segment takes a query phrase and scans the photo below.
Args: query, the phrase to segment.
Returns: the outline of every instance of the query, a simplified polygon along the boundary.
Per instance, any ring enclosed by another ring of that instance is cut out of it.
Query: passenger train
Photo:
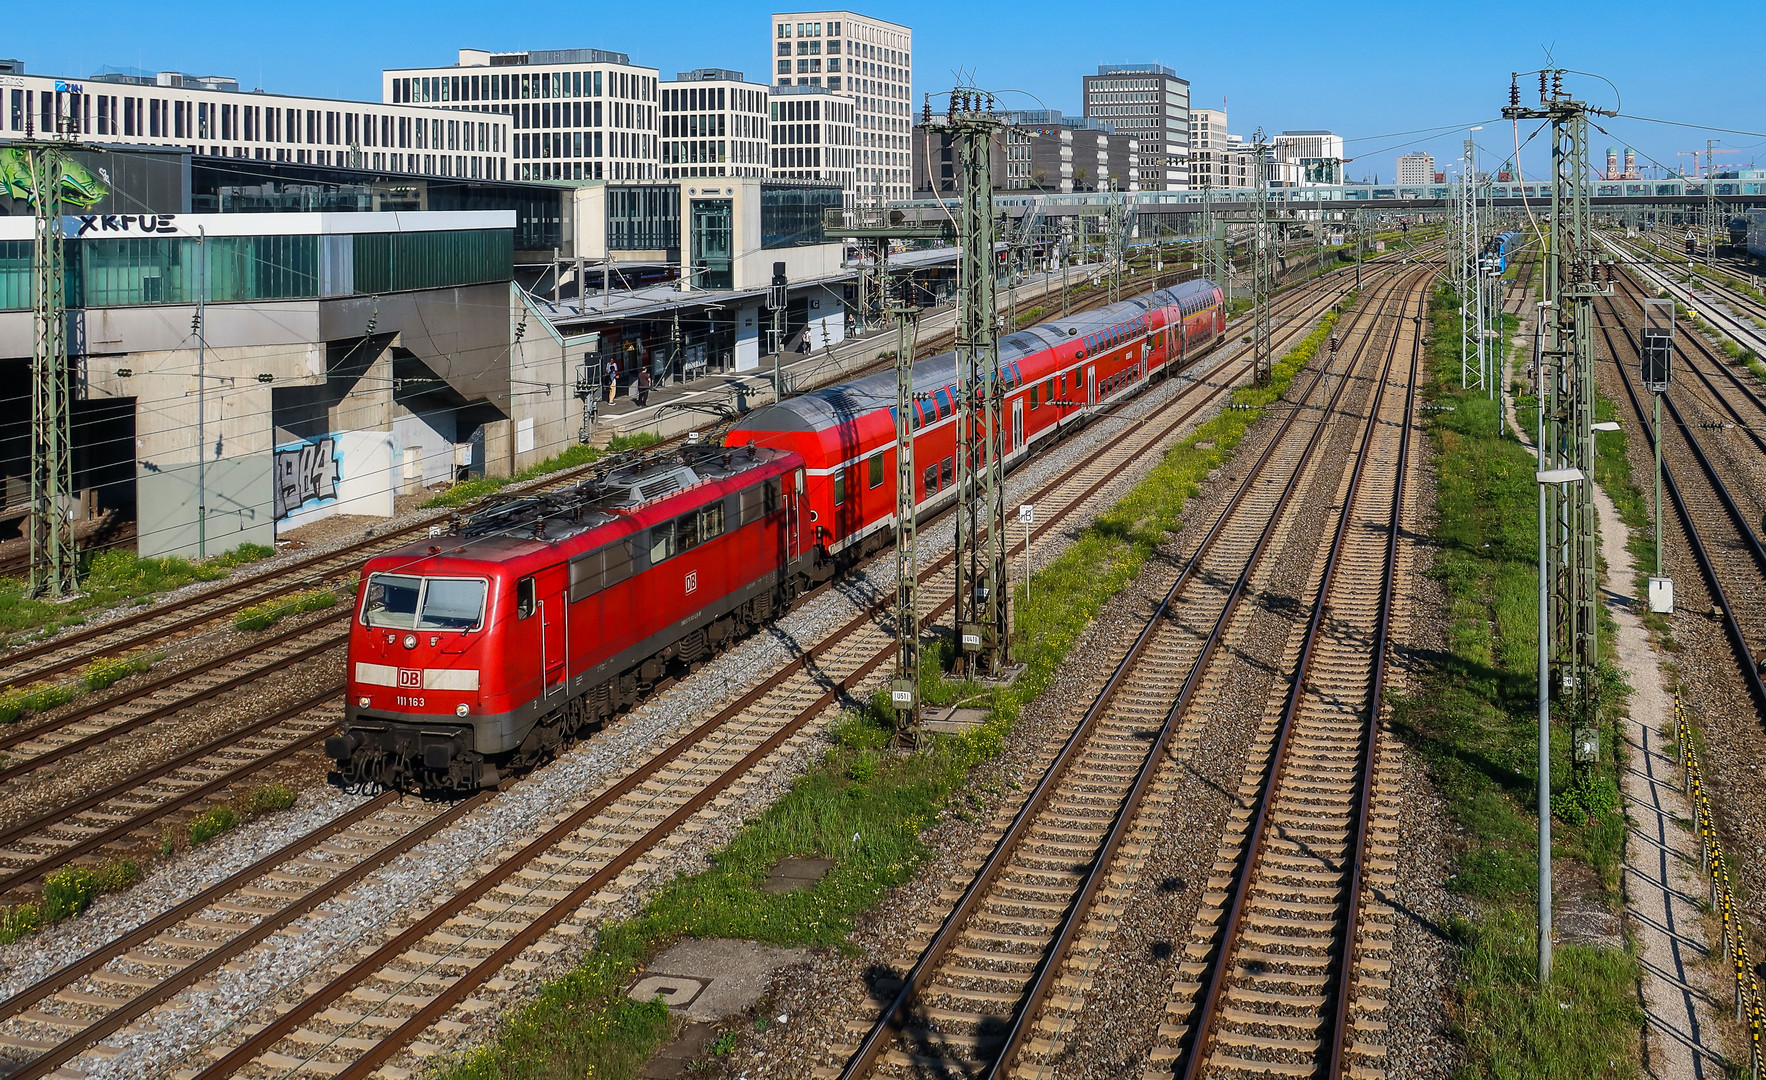
[[[372,559],[364,568],[349,644],[346,719],[325,745],[338,786],[457,794],[494,786],[504,777],[548,759],[578,733],[604,725],[663,679],[679,674],[777,615],[803,593],[892,539],[895,521],[894,374],[882,372],[756,409],[728,431],[723,447],[698,444],[624,464],[561,492],[495,499],[451,524],[448,531]],[[1187,365],[1221,338],[1226,314],[1221,290],[1209,281],[1194,281],[1008,335],[1000,340],[1007,465],[1157,378]],[[917,515],[954,499],[957,370],[949,352],[914,365],[914,414]]]

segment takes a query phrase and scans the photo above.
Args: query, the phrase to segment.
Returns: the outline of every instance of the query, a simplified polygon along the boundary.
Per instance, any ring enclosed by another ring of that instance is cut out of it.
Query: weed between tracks
[[[0,908],[0,945],[9,944],[46,927],[81,914],[97,897],[126,888],[142,878],[141,864],[131,858],[114,858],[95,866],[80,864],[69,865],[44,876],[40,899]],[[265,813],[291,807],[296,799],[293,791],[285,785],[273,783],[254,787],[237,801],[237,807],[222,804],[195,816],[187,827],[188,846],[194,847],[245,821]],[[178,846],[169,831],[162,835],[160,855],[171,855]]]
[[[1419,677],[1409,695],[1394,700],[1394,724],[1421,753],[1460,830],[1457,872],[1449,886],[1474,901],[1473,917],[1453,920],[1448,928],[1460,945],[1461,1002],[1455,1020],[1466,1054],[1460,1078],[1636,1076],[1640,1012],[1635,1001],[1640,968],[1630,951],[1562,942],[1555,951],[1553,981],[1542,989],[1535,980],[1537,534],[1535,460],[1516,440],[1495,435],[1498,403],[1457,387],[1457,306],[1447,291],[1433,303],[1435,330],[1429,350],[1435,381],[1432,399],[1454,408],[1436,413],[1431,426],[1437,450],[1437,545],[1433,573],[1446,591],[1446,647]],[[1604,737],[1603,776],[1569,784],[1568,724],[1554,727],[1554,854],[1556,863],[1580,863],[1596,894],[1583,900],[1616,906],[1625,824],[1617,805],[1611,737]],[[1623,697],[1622,677],[1603,671],[1603,693],[1610,703]],[[1623,454],[1604,445],[1599,457],[1622,462]]]
[[[714,856],[710,869],[668,883],[635,918],[604,926],[576,969],[542,989],[537,1000],[511,1013],[493,1041],[435,1068],[445,1080],[508,1080],[559,1076],[630,1077],[670,1035],[670,1019],[660,1000],[644,1003],[627,1000],[623,991],[644,959],[679,938],[741,937],[782,945],[811,945],[855,951],[848,939],[857,918],[880,901],[888,889],[906,883],[933,853],[920,836],[943,815],[966,815],[983,802],[968,786],[972,769],[1002,753],[1006,736],[1026,705],[1053,685],[1056,670],[1099,610],[1134,579],[1145,561],[1179,524],[1181,510],[1209,472],[1226,462],[1263,407],[1280,397],[1336,323],[1331,315],[1276,366],[1271,388],[1235,392],[1234,404],[1172,447],[1146,478],[1080,534],[1062,556],[1035,576],[1029,599],[1018,589],[1015,655],[1028,669],[1011,688],[989,688],[940,677],[948,645],[928,650],[923,698],[933,704],[961,701],[990,710],[990,719],[965,736],[936,737],[929,752],[905,755],[889,750],[893,719],[878,705],[852,711],[834,727],[835,744],[809,773]],[[758,889],[772,865],[789,854],[833,859],[833,869],[814,887],[780,895]]]

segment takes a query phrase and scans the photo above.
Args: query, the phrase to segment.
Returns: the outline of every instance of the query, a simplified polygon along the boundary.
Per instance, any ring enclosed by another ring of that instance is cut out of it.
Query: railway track
[[[1133,824],[1146,794],[1161,787],[1161,767],[1195,750],[1197,700],[1220,692],[1223,673],[1215,658],[1240,649],[1250,621],[1238,605],[1262,574],[1265,554],[1288,543],[1303,519],[1293,511],[1305,490],[1336,492],[1343,481],[1317,454],[1351,386],[1366,394],[1366,378],[1338,377],[1326,403],[1308,408],[1326,378],[1322,370],[1287,415],[1264,453],[1234,492],[1125,656],[1057,753],[1053,748],[1040,764],[1043,778],[1010,821],[997,821],[973,880],[934,934],[888,1007],[846,1058],[841,1075],[1051,1075],[1072,1036],[1098,956],[1108,950],[1112,922],[1120,913],[1125,877],[1133,877],[1151,837]],[[1377,426],[1370,416],[1354,475],[1359,477]],[[1381,400],[1392,362],[1389,354],[1378,376],[1375,398]],[[1395,296],[1388,292],[1370,323],[1377,327]],[[1364,333],[1351,369],[1359,369],[1370,335]],[[1405,415],[1381,417],[1406,431]]]
[[[1766,304],[1749,294],[1700,274],[1694,283],[1689,283],[1668,272],[1668,268],[1682,265],[1641,244],[1607,237],[1609,248],[1627,259],[1631,266],[1658,288],[1663,289],[1733,341],[1759,355],[1766,354]],[[1698,260],[1713,272],[1730,276],[1730,272],[1706,259]]]
[[[1421,348],[1417,323],[1406,336],[1403,317],[1392,330],[1376,398],[1325,562],[1292,682],[1269,739],[1268,756],[1248,770],[1241,794],[1256,793],[1251,816],[1222,839],[1210,887],[1233,883],[1217,905],[1209,903],[1192,928],[1191,944],[1213,950],[1197,978],[1174,987],[1173,1006],[1191,1000],[1189,1045],[1182,1072],[1187,1078],[1273,1075],[1343,1077],[1356,1065],[1377,1064],[1392,943],[1392,910],[1368,895],[1371,886],[1394,881],[1397,832],[1397,763],[1380,760],[1380,716],[1400,531],[1406,518],[1406,485]],[[1409,370],[1393,392],[1392,371],[1408,337]]]
[[[1707,449],[1698,433],[1704,425],[1684,412],[1684,370],[1661,398],[1665,413],[1662,427],[1656,428],[1633,366],[1639,359],[1637,340],[1631,335],[1630,322],[1616,297],[1608,297],[1601,306],[1606,316],[1596,322],[1636,424],[1653,446],[1660,439],[1663,453],[1663,487],[1673,506],[1687,547],[1702,575],[1712,608],[1733,648],[1740,675],[1762,717],[1766,717],[1766,689],[1757,659],[1766,654],[1766,548],[1754,530],[1759,503],[1750,516],[1723,475],[1737,466]],[[1635,301],[1640,291],[1627,283],[1627,297]],[[1756,499],[1751,481],[1745,499]],[[1707,376],[1700,384],[1713,387]]]
[[[394,1037],[372,1041],[391,1054],[517,951],[639,863],[644,854],[673,835],[673,826],[712,805],[718,810],[754,769],[782,748],[802,749],[806,724],[892,655],[893,636],[884,634],[869,611],[597,796],[521,852],[495,864],[496,868],[369,956],[375,963],[326,995],[318,985],[305,988],[329,1010],[302,1012],[285,1032],[291,1045],[274,1049],[280,1036],[262,1036],[230,1050],[222,1046],[223,1062],[241,1063],[261,1052],[267,1062],[289,1057],[292,1048],[328,1047],[328,1055],[362,1049],[365,1029]],[[1110,454],[1079,464],[1036,494],[1071,510],[1101,491],[1134,454],[1147,452],[1244,375],[1244,363],[1220,361],[1230,374],[1166,407],[1167,423],[1145,422]],[[150,1011],[164,999],[150,994],[111,1010],[104,1029],[81,1027],[39,1052],[44,1000],[57,1010],[68,1007],[60,987],[74,986],[77,994],[104,995],[90,984],[64,982],[38,996],[25,1013],[0,1002],[0,1017],[11,1017],[0,1037],[33,1043],[34,1057],[17,1076],[45,1075]],[[436,965],[460,976],[452,996],[385,992],[373,989],[445,982]],[[408,985],[396,973],[413,963],[404,953],[420,943],[434,962],[418,969]],[[492,916],[465,938],[454,931],[474,911]],[[355,1016],[345,1027],[357,1032],[333,1041],[337,1016]],[[932,588],[949,583],[938,578],[947,559],[926,571]],[[91,960],[79,966],[96,974],[111,960]],[[1037,529],[1043,535],[1065,517],[1065,511]],[[1324,290],[1316,302],[1321,309],[1332,296]],[[458,941],[432,941],[435,930]]]

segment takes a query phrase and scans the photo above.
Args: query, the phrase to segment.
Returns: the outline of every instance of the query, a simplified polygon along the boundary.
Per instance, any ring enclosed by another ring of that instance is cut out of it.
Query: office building
[[[1173,69],[1157,64],[1101,64],[1096,75],[1083,76],[1084,116],[1111,124],[1115,134],[1135,138],[1139,148],[1135,179],[1141,191],[1183,190],[1189,186],[1190,118],[1190,89],[1188,81],[1177,77]]]
[[[0,120],[0,138],[23,139],[58,133],[100,145],[186,148],[197,160],[222,157],[446,177],[504,179],[512,134],[508,119],[500,116],[446,117],[416,106],[353,102],[257,92],[241,93],[235,80],[225,77],[109,70],[82,81],[27,75],[8,76]]]
[[[775,87],[822,86],[853,104],[855,172],[853,194],[867,198],[899,201],[911,197],[912,178],[909,140],[912,128],[912,29],[848,11],[776,13],[770,19],[772,48],[775,58]]]
[[[457,65],[383,71],[383,101],[506,117],[510,128],[509,178],[521,180],[658,180],[659,69],[632,64],[627,54],[596,49],[538,50],[508,54],[461,48]]]
[[[1435,174],[1434,160],[1431,154],[1424,152],[1412,152],[1398,157],[1396,183],[1400,185],[1422,185],[1434,182]]]
[[[1229,187],[1232,173],[1228,150],[1228,122],[1225,110],[1201,108],[1190,110],[1190,182],[1192,187]]]
[[[770,103],[770,174],[772,178],[824,182],[838,185],[846,197],[841,202],[850,204],[855,183],[857,151],[856,146],[855,108],[850,98],[823,86],[811,85],[774,87]]]
[[[768,150],[769,130],[768,85],[746,82],[742,72],[713,68],[705,68],[677,74],[675,81],[661,83],[659,129],[661,178],[666,179],[725,176],[768,177],[770,164]]]
[[[956,150],[949,132],[942,124],[942,118],[935,118],[934,125],[915,124],[911,140],[915,198],[955,196],[959,192]],[[992,141],[990,181],[995,191],[1017,191],[1031,188],[1032,154],[1030,129],[1009,122],[996,128]]]
[[[1282,132],[1275,140],[1275,160],[1283,164],[1280,183],[1284,186],[1334,185],[1343,183],[1344,142],[1340,135],[1324,130],[1295,130]]]

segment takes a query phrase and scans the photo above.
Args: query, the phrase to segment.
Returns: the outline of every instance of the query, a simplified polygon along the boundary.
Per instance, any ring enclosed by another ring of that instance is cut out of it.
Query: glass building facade
[[[693,200],[691,204],[691,262],[694,273],[693,284],[706,289],[730,289],[734,287],[734,262],[733,200],[726,198]]]
[[[761,221],[762,247],[766,249],[816,245],[830,242],[823,233],[823,216],[825,209],[842,207],[844,195],[842,188],[786,185],[763,185],[761,192]]]
[[[67,242],[67,305],[76,308],[118,307],[195,303],[199,298],[216,303],[307,299],[448,287],[511,280],[513,263],[513,234],[507,229],[362,234],[219,237],[154,236],[75,240]],[[4,241],[0,243],[0,310],[24,310],[32,307],[31,241]]]
[[[672,251],[678,249],[681,223],[681,190],[678,184],[608,188],[606,194],[607,246],[610,251]]]

